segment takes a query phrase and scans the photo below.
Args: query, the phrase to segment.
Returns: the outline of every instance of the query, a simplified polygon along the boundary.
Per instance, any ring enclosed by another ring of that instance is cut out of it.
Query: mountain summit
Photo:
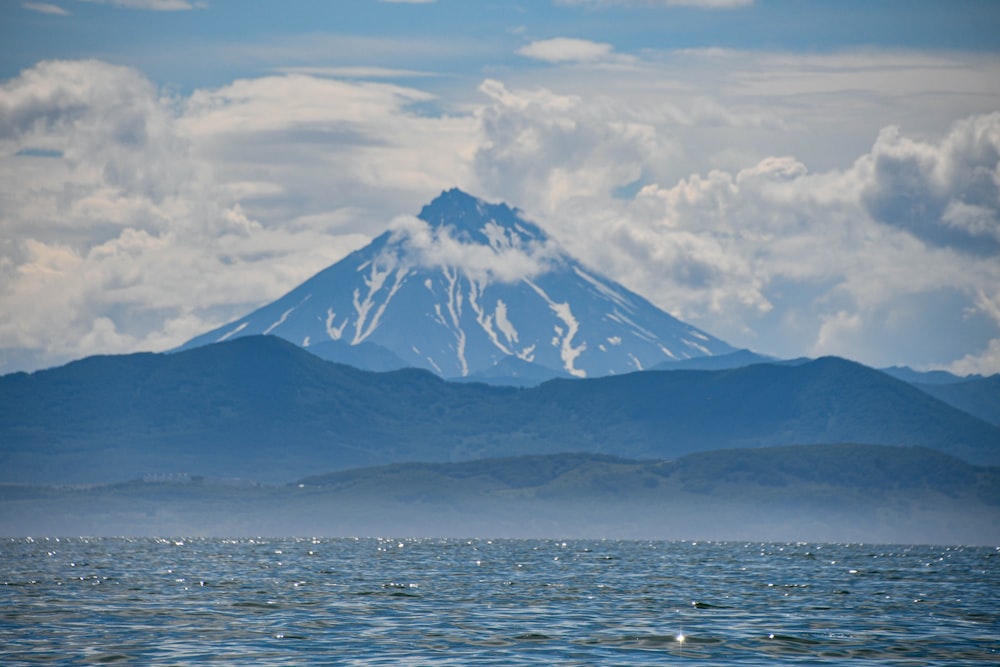
[[[496,374],[498,369],[539,369],[575,377],[601,376],[646,369],[664,361],[731,353],[731,346],[673,317],[617,283],[592,272],[564,252],[538,227],[506,204],[490,204],[453,188],[434,199],[415,217],[397,217],[388,230],[366,246],[325,269],[279,299],[238,320],[189,341],[182,349],[254,334],[273,334],[317,352],[324,347],[367,349],[367,357],[397,358],[404,365],[429,369],[446,378]]]

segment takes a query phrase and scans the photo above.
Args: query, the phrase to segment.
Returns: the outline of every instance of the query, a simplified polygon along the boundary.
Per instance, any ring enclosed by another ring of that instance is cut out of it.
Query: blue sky
[[[696,6],[657,6],[667,3],[579,3],[440,0],[426,3],[396,3],[367,0],[293,0],[280,7],[267,0],[191,3],[191,10],[145,12],[120,6],[129,3],[61,2],[8,2],[3,3],[3,76],[8,77],[42,59],[97,57],[117,64],[140,66],[160,83],[186,90],[205,85],[220,85],[236,77],[265,75],[271,68],[301,63],[370,66],[411,69],[416,66],[436,73],[475,78],[496,69],[526,67],[515,49],[528,41],[570,35],[577,38],[612,43],[620,53],[637,53],[649,49],[721,48],[794,52],[828,52],[862,47],[996,52],[1000,47],[1000,8],[993,0],[942,2],[934,0],[810,2],[800,0],[737,2],[729,9],[707,9]],[[372,40],[371,50],[327,56],[311,51],[274,53],[268,49],[298,38],[324,34]],[[255,57],[244,47],[261,45],[261,52]],[[399,46],[378,45],[385,39]]]
[[[781,356],[836,354],[879,366],[898,364],[987,374],[1000,369],[1000,2],[823,2],[747,0],[315,1],[130,0],[27,2],[4,0],[0,13],[0,372],[49,365],[88,354],[168,348],[280,295],[451,186],[519,206],[578,257],[672,313],[732,343]]]

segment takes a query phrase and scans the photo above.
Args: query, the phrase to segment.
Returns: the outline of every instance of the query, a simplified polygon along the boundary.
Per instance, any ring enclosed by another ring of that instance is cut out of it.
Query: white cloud
[[[989,375],[999,372],[1000,366],[1000,338],[996,338],[989,341],[987,348],[979,352],[969,354],[951,364],[946,368],[951,372],[963,376],[974,374]]]
[[[643,163],[661,147],[652,128],[640,123],[621,122],[599,104],[589,104],[579,97],[556,95],[546,90],[512,91],[499,81],[487,80],[479,88],[489,99],[489,104],[476,112],[481,136],[475,156],[476,173],[482,186],[493,196],[510,198],[520,206],[537,211],[553,211],[580,193],[610,195],[611,189],[640,178]]]
[[[43,2],[22,2],[22,7],[28,10],[46,14],[62,16],[68,16],[72,14],[69,11],[57,5]]]
[[[39,219],[46,219],[66,230],[84,226],[112,228],[122,223],[118,213],[130,207],[141,206],[141,199],[160,203],[176,195],[191,166],[183,164],[186,148],[183,138],[177,135],[169,99],[161,99],[153,85],[133,70],[94,61],[53,61],[42,63],[0,86],[0,143],[12,153],[24,148],[42,148],[61,156],[60,160],[20,158],[0,165],[8,175],[11,199],[28,207],[31,214],[23,219],[7,218],[1,224],[18,234],[31,232]],[[13,188],[15,182],[25,182],[27,189]],[[151,218],[145,226],[157,224]],[[52,182],[51,192],[44,190]]]
[[[272,192],[245,199],[243,205],[252,217],[278,225],[292,219],[346,209],[365,214],[354,226],[341,229],[372,234],[402,210],[416,210],[445,188],[454,185],[467,186],[474,120],[466,116],[430,117],[411,110],[412,106],[434,100],[427,92],[386,83],[357,82],[300,75],[288,75],[239,80],[217,89],[196,91],[186,102],[179,125],[204,163],[212,164],[218,178],[225,183],[253,183]]]
[[[867,186],[862,195],[866,209],[876,219],[887,224],[901,227],[933,245],[952,247],[981,254],[1000,255],[1000,129],[1000,112],[971,118],[958,122],[941,145],[905,138],[896,127],[886,128],[880,135],[872,151],[857,167],[867,180]]]
[[[434,73],[407,69],[377,67],[371,66],[346,66],[330,67],[308,66],[278,68],[277,71],[286,74],[301,74],[313,76],[326,76],[336,78],[363,79],[409,78],[436,76]]]
[[[278,297],[285,288],[363,244],[367,236],[338,229],[334,237],[324,226],[337,218],[267,226],[247,214],[232,194],[269,193],[267,185],[220,182],[210,158],[194,149],[182,101],[165,97],[136,71],[95,61],[42,63],[0,86],[0,278],[0,310],[11,315],[0,320],[0,349],[28,351],[16,356],[30,366],[50,364],[91,353],[166,348],[222,322],[264,299]],[[39,157],[25,147],[46,148]]]
[[[168,11],[191,10],[204,4],[198,3],[193,4],[187,0],[85,0],[83,1],[99,4],[106,4],[129,9],[133,9],[157,11]]]
[[[704,9],[730,9],[751,6],[754,0],[556,0],[556,4],[566,5],[599,6],[652,7],[686,7]]]
[[[448,226],[433,228],[424,221],[412,216],[402,216],[395,219],[390,227],[393,233],[393,252],[399,252],[398,261],[425,268],[455,267],[481,282],[495,282],[510,283],[532,278],[548,270],[560,258],[560,251],[553,242],[540,243],[536,241],[525,243],[520,242],[494,247],[463,241],[455,237]]]
[[[535,41],[519,49],[517,53],[524,56],[552,63],[577,62],[590,62],[607,58],[612,52],[612,45],[581,39],[559,37],[545,40]]]

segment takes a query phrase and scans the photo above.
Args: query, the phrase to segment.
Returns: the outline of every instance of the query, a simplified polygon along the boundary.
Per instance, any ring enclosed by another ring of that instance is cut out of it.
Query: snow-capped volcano
[[[182,347],[186,348],[253,334],[274,334],[309,349],[327,344],[385,348],[408,365],[429,369],[444,377],[465,377],[501,367],[518,368],[528,363],[575,377],[590,377],[641,370],[665,361],[733,352],[733,347],[675,318],[620,285],[585,268],[562,250],[540,229],[505,204],[490,204],[455,189],[442,193],[414,218],[400,218],[368,245],[322,271],[281,298],[231,323],[194,339]]]

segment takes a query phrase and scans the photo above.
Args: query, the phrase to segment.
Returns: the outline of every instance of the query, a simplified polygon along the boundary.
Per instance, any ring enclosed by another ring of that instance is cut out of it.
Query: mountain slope
[[[982,377],[961,381],[946,383],[914,383],[914,385],[934,397],[994,425],[1000,425],[1000,375],[995,375],[988,377]]]
[[[329,340],[352,344],[373,343],[388,350],[411,366],[428,369],[444,377],[465,377],[478,373],[488,373],[509,356],[567,376],[588,377],[642,370],[662,361],[732,352],[731,346],[674,318],[618,284],[591,271],[562,251],[541,229],[504,204],[488,204],[456,189],[442,194],[413,218],[396,220],[391,230],[275,301],[238,320],[191,340],[181,350],[254,334],[272,334],[308,348]]]
[[[458,461],[494,456],[581,451],[639,458],[673,458],[687,453],[725,447],[834,442],[922,445],[980,464],[1000,463],[1000,430],[881,373],[841,359],[826,358],[796,366],[758,365],[733,370],[648,372],[587,380],[554,380],[530,389],[493,387],[477,383],[450,383],[417,368],[377,374],[322,360],[277,337],[248,337],[178,353],[93,357],[51,370],[0,377],[0,482],[81,483],[124,480],[150,473],[185,473],[284,482],[316,471],[406,461]]]

